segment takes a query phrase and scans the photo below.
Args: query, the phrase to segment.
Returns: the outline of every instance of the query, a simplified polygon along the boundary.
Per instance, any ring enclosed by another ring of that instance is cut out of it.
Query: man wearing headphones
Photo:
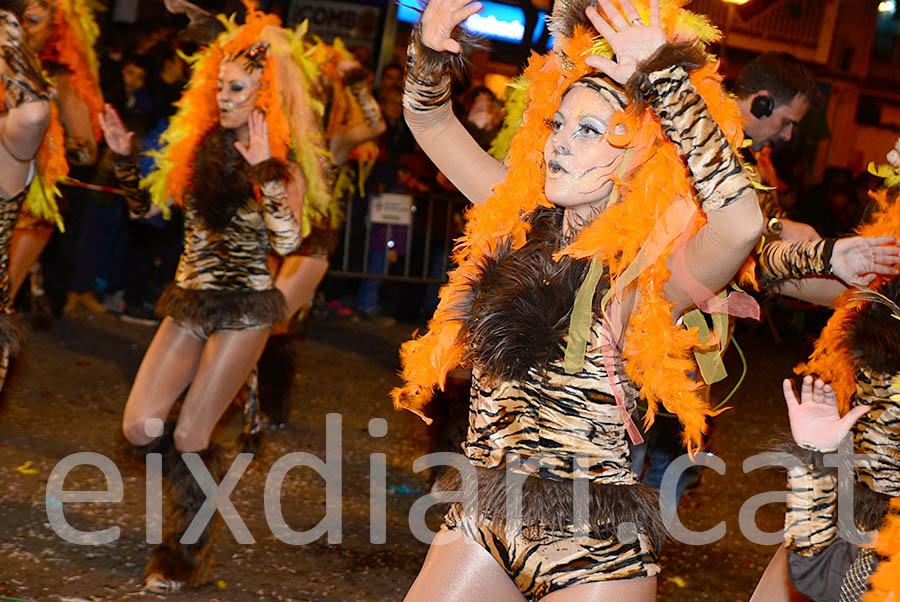
[[[746,65],[739,74],[735,90],[738,97],[740,110],[745,120],[744,131],[751,144],[744,152],[745,162],[755,166],[763,183],[769,186],[776,186],[777,176],[769,158],[769,145],[778,141],[790,141],[794,128],[803,118],[810,106],[819,100],[819,91],[812,73],[799,61],[788,53],[770,51],[758,57]],[[778,203],[776,194],[774,190],[759,195],[763,211],[768,220],[768,236],[789,240],[816,240],[821,238],[810,225],[785,219],[785,213]]]

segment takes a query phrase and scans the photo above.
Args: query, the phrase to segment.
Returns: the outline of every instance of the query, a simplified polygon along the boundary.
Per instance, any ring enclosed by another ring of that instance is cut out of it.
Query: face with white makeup
[[[259,88],[258,75],[251,74],[239,63],[235,61],[222,61],[217,82],[216,100],[219,108],[220,123],[223,128],[240,130],[248,127],[249,118],[255,107]]]
[[[579,81],[566,91],[550,125],[552,131],[546,142],[544,151],[545,167],[545,196],[555,205],[571,209],[576,215],[589,220],[595,212],[604,208],[614,187],[612,177],[620,167],[625,151],[608,143],[607,135],[613,114],[623,108],[621,100],[595,77]]]

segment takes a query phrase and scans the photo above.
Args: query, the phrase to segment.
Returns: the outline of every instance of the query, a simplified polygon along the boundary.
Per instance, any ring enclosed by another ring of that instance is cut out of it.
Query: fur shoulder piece
[[[190,191],[194,208],[207,227],[219,233],[226,228],[239,208],[245,206],[249,200],[254,198],[253,188],[249,176],[251,170],[245,168],[246,162],[234,146],[236,138],[234,132],[220,127],[215,127],[201,140],[194,155],[193,175]]]
[[[563,210],[556,208],[538,208],[527,220],[533,226],[523,247],[514,250],[508,240],[483,261],[481,268],[470,281],[463,307],[457,308],[465,321],[461,332],[471,360],[478,365],[484,378],[495,381],[524,379],[530,369],[562,358],[574,299],[586,273],[587,262],[565,256],[556,261],[552,257],[559,250]],[[598,287],[595,305],[602,297],[607,285]],[[595,306],[595,315],[600,311]]]
[[[664,44],[649,58],[638,65],[637,69],[626,84],[626,91],[640,109],[646,104],[646,97],[653,88],[649,78],[651,74],[673,67],[682,67],[686,72],[690,72],[705,64],[709,58],[699,43],[687,41],[675,44],[669,43]]]
[[[894,318],[891,309],[883,303],[870,302],[852,317],[847,327],[847,342],[855,361],[876,372],[892,374],[900,371],[900,320]],[[879,292],[900,305],[900,278],[896,277],[885,283]]]

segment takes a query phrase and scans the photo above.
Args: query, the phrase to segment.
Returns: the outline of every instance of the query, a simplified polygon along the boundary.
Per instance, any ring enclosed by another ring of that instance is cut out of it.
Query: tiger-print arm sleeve
[[[655,113],[664,131],[683,157],[707,221],[686,243],[675,250],[667,263],[672,275],[664,285],[663,293],[673,305],[673,317],[698,304],[732,280],[761,236],[763,221],[758,200],[751,181],[736,153],[707,109],[706,103],[692,83],[688,72],[707,61],[704,52],[689,44],[664,46],[640,66],[626,85],[637,106],[649,105]]]
[[[471,203],[482,203],[492,194],[493,188],[505,178],[506,168],[481,148],[455,116],[450,101],[450,90],[453,72],[463,64],[460,56],[435,51],[425,46],[421,40],[421,33],[418,27],[414,30],[408,49],[407,68],[403,98],[404,118],[419,145],[437,167]]]
[[[275,252],[282,256],[290,254],[298,248],[302,240],[301,228],[291,208],[288,203],[286,183],[290,180],[290,173],[288,165],[275,159],[269,159],[251,167],[250,178],[259,183],[264,220],[268,233],[270,245]]]
[[[770,286],[779,280],[792,279],[810,276],[825,276],[831,274],[831,258],[835,241],[834,237],[815,241],[784,241],[780,240],[768,241],[763,245],[758,257],[759,279],[762,286]]]
[[[113,154],[113,167],[119,186],[125,193],[125,199],[131,212],[139,217],[147,213],[150,207],[150,195],[139,186],[140,176],[139,167],[133,156]]]
[[[629,92],[639,105],[645,103],[652,107],[669,139],[678,147],[692,175],[693,183],[701,202],[702,209],[706,212],[728,206],[743,195],[755,194],[752,183],[739,158],[707,109],[707,105],[690,80],[689,71],[706,62],[706,57],[698,47],[686,43],[677,45],[666,44],[639,67],[628,83]]]
[[[347,73],[344,77],[344,81],[353,99],[360,109],[366,125],[374,131],[383,129],[385,124],[381,109],[373,95],[372,91],[370,74],[367,70],[360,68]]]
[[[13,13],[0,9],[0,60],[0,82],[2,82],[6,108],[11,109],[30,102],[45,101],[51,98],[49,83],[41,73],[41,66],[24,42],[24,30]]]
[[[803,462],[788,471],[788,487],[784,534],[786,549],[790,552],[802,556],[812,556],[825,549],[837,539],[836,506],[837,494],[836,477],[832,474],[818,471],[812,465]]]
[[[782,219],[787,217],[787,214],[780,204],[776,194],[769,190],[757,190],[761,210],[767,219],[774,218]]]

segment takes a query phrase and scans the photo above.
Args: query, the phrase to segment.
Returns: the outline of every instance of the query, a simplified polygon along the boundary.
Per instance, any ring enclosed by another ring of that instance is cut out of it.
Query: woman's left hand
[[[587,8],[586,15],[599,33],[607,40],[615,54],[615,60],[595,55],[585,57],[586,64],[605,73],[619,84],[625,84],[637,68],[638,64],[652,56],[655,51],[667,41],[660,24],[660,15],[659,0],[649,0],[649,25],[645,24],[630,0],[621,0],[623,14],[608,0],[599,0],[599,5],[603,10],[609,22],[603,18],[593,6]]]
[[[836,395],[832,387],[819,379],[814,380],[812,376],[804,376],[801,387],[801,400],[797,400],[791,379],[784,379],[783,384],[783,391],[788,410],[791,431],[795,442],[806,447],[824,452],[836,449],[858,418],[870,410],[871,406],[861,405],[853,407],[842,418],[839,412]]]
[[[268,133],[268,126],[263,113],[259,110],[254,110],[251,114],[248,121],[249,133],[249,148],[243,145],[239,140],[234,143],[236,148],[250,165],[256,165],[271,158],[271,154]]]
[[[831,257],[832,273],[848,285],[866,286],[879,275],[898,275],[900,271],[894,266],[900,263],[900,247],[896,246],[898,241],[893,237],[870,238],[858,236],[839,239],[835,242]]]

